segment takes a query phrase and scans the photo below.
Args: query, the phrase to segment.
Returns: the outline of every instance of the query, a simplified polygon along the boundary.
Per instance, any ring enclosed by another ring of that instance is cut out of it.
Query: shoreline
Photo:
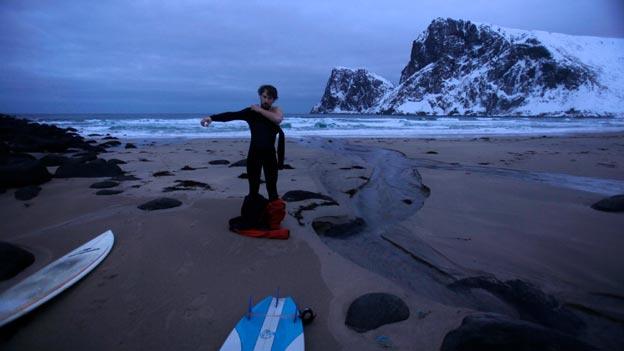
[[[8,220],[0,224],[0,239],[28,247],[37,257],[35,264],[10,281],[0,282],[0,291],[94,235],[111,227],[119,240],[107,259],[80,283],[1,333],[8,349],[31,349],[53,344],[63,348],[84,348],[105,333],[110,336],[94,349],[170,349],[218,348],[246,308],[247,297],[271,294],[276,286],[302,304],[312,306],[319,317],[305,330],[307,350],[350,349],[379,350],[378,336],[386,336],[398,349],[438,350],[446,334],[459,326],[463,318],[484,309],[498,312],[519,313],[500,298],[490,298],[477,305],[450,291],[446,302],[426,290],[445,289],[435,278],[414,290],[400,278],[355,263],[310,227],[313,220],[323,216],[359,214],[357,200],[378,168],[362,158],[307,145],[315,138],[287,138],[286,161],[295,169],[281,171],[278,186],[281,195],[291,190],[307,190],[332,196],[340,205],[301,211],[303,226],[294,217],[294,211],[315,201],[289,203],[285,226],[291,230],[291,240],[281,241],[246,238],[227,231],[227,219],[237,215],[248,184],[238,177],[245,169],[207,163],[222,158],[232,163],[245,157],[248,139],[184,139],[177,143],[149,140],[144,144],[120,137],[122,144],[99,156],[128,162],[120,167],[141,179],[119,183],[120,195],[98,196],[88,185],[107,178],[53,179],[43,185],[40,196],[25,202],[14,199],[12,188],[0,196],[0,207]],[[601,213],[588,206],[606,196],[483,172],[466,171],[461,167],[508,168],[522,172],[539,171],[624,181],[624,133],[585,133],[573,136],[489,137],[472,139],[388,138],[320,138],[326,144],[344,143],[374,149],[393,150],[403,155],[406,167],[419,160],[448,164],[459,163],[460,168],[416,167],[422,183],[431,190],[422,207],[395,224],[402,230],[383,233],[393,255],[411,270],[422,269],[413,256],[449,274],[455,281],[487,272],[501,281],[519,279],[533,284],[565,304],[574,304],[600,313],[603,317],[589,316],[574,309],[589,326],[578,337],[594,343],[600,329],[624,312],[623,304],[591,293],[624,296],[620,268],[624,262],[617,250],[624,242],[617,231],[624,223],[622,213]],[[409,319],[360,334],[344,326],[345,313],[353,299],[370,292],[386,292],[401,297],[412,311]],[[184,205],[168,210],[143,212],[135,206],[161,196],[178,198]],[[213,189],[161,192],[177,180],[192,180],[207,183]],[[612,348],[624,343],[621,337],[610,335],[599,347]],[[61,325],[81,333],[63,334],[56,330]],[[173,176],[153,177],[157,171],[169,171]],[[137,149],[124,149],[126,142],[137,143]],[[352,197],[344,191],[359,189]],[[395,206],[407,206],[399,199]]]

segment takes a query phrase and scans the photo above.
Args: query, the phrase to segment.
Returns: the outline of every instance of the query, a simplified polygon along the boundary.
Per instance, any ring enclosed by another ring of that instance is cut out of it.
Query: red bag
[[[284,219],[286,214],[285,207],[286,209],[286,203],[281,199],[278,199],[271,201],[267,204],[266,211],[266,221],[271,229],[275,230],[280,228],[281,223]]]
[[[274,200],[269,202],[260,195],[253,198],[246,197],[241,211],[242,216],[232,218],[229,222],[230,230],[239,234],[251,237],[277,239],[289,239],[289,230],[285,228],[281,228],[281,223],[285,217],[286,213],[286,203],[281,199]]]

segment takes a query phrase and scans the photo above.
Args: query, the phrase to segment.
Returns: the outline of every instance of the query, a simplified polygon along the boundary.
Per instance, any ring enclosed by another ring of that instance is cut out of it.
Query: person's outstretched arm
[[[270,109],[272,110],[266,110],[261,107],[258,105],[253,105],[249,108],[252,110],[260,113],[265,117],[273,122],[278,125],[282,122],[283,118],[283,113],[279,107],[274,107]]]
[[[227,112],[213,115],[203,118],[200,123],[203,127],[208,127],[212,121],[222,122],[226,122],[234,120],[248,120],[248,113],[250,109],[247,108],[240,111],[234,112]]]

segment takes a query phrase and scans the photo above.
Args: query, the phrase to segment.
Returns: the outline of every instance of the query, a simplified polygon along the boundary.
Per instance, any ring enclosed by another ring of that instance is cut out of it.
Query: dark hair
[[[279,99],[278,98],[278,94],[277,90],[274,86],[270,85],[263,85],[258,88],[258,95],[260,95],[264,92],[266,91],[267,94],[275,100]]]

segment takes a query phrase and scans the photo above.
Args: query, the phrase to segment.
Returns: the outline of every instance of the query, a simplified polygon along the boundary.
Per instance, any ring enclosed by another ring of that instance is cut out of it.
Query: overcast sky
[[[240,109],[257,101],[256,88],[263,83],[273,83],[280,92],[279,104],[288,113],[308,112],[320,99],[332,68],[338,66],[365,68],[397,83],[402,69],[408,61],[412,42],[436,17],[448,17],[528,30],[532,29],[578,35],[624,37],[624,0],[491,0],[373,1],[363,0],[341,1],[186,1],[182,0],[142,1],[61,1],[1,0],[0,5],[0,113],[123,113],[188,112],[209,113]]]

